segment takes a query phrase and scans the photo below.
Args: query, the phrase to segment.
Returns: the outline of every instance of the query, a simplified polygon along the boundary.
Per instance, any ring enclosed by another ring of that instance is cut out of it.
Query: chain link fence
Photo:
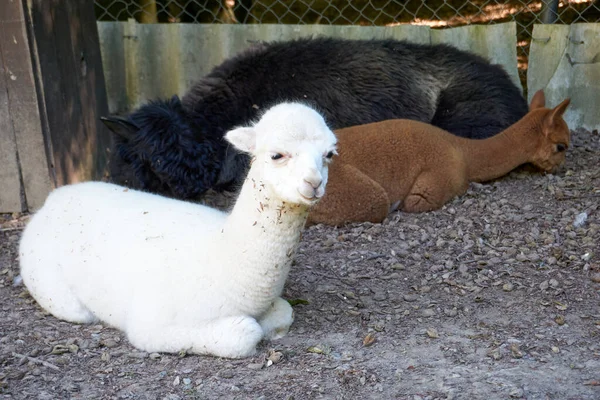
[[[472,24],[491,24],[516,20],[518,39],[518,57],[521,80],[525,83],[528,51],[534,23],[553,23],[600,22],[600,0],[541,0],[535,1],[515,0],[509,1],[475,0],[468,1],[460,0],[297,0],[94,0],[97,19],[103,21],[125,21],[132,17],[141,23],[181,23],[294,24],[375,25],[380,26],[403,24],[429,25],[433,28],[444,28]]]

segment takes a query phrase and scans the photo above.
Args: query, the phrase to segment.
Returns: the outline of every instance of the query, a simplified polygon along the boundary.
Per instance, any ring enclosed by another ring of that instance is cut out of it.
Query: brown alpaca
[[[553,109],[545,108],[545,96],[541,89],[533,97],[528,114],[519,121],[499,134],[488,139],[478,140],[461,138],[431,125],[416,121],[396,119],[336,130],[339,155],[330,166],[326,195],[309,214],[309,224],[323,223],[331,225],[339,225],[352,222],[381,222],[395,208],[408,212],[423,212],[437,209],[456,196],[464,194],[470,182],[482,182],[501,177],[522,164],[530,163],[545,171],[550,172],[563,163],[570,140],[570,131],[562,116],[571,100],[567,99]]]

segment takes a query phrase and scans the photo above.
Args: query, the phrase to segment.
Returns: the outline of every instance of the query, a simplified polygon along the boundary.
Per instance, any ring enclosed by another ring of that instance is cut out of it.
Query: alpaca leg
[[[182,350],[197,354],[207,354],[230,358],[240,358],[253,355],[256,351],[256,346],[263,337],[263,330],[254,318],[246,316],[237,316],[235,317],[227,317],[205,322],[200,326],[175,326],[159,327],[145,323],[139,324],[131,323],[127,333],[129,341],[137,348],[150,352],[157,352],[176,353]]]
[[[429,172],[420,175],[415,181],[412,187],[403,202],[402,211],[413,213],[425,212],[439,209],[447,202],[458,194],[453,181],[452,176],[447,176],[443,173]]]
[[[387,216],[390,209],[390,201],[387,193],[381,185],[353,166],[339,162],[333,162],[330,168],[329,177],[325,195],[310,213],[308,219],[309,225],[320,223],[331,225],[341,225],[354,222],[366,222],[381,223]]]
[[[281,298],[277,298],[266,312],[258,321],[264,332],[264,338],[267,340],[279,339],[287,334],[293,321],[293,310],[290,304],[285,300]]]

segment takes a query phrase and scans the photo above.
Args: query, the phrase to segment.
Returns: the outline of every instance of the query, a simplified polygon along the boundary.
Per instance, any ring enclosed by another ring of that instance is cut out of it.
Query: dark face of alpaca
[[[115,135],[115,142],[111,158],[111,181],[128,187],[182,199],[192,199],[200,196],[208,190],[219,185],[223,161],[227,159],[228,146],[222,138],[216,140],[203,135],[199,124],[191,121],[182,108],[179,98],[175,97],[167,101],[152,102],[140,108],[128,117],[108,117],[102,119]]]

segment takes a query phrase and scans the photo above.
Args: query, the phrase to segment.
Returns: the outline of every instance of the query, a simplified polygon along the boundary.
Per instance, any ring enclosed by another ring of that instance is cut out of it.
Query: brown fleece
[[[470,182],[482,182],[501,177],[522,164],[531,163],[545,171],[550,171],[562,164],[565,158],[565,151],[570,142],[570,131],[562,116],[569,103],[569,98],[553,109],[545,108],[544,93],[540,90],[535,94],[530,106],[530,112],[522,119],[496,136],[481,140],[460,138],[432,125],[412,120],[390,120],[337,130],[339,155],[329,167],[329,179],[324,197],[310,213],[308,224],[324,223],[331,225],[341,225],[352,222],[380,222],[398,205],[400,210],[407,212],[423,212],[437,209],[456,196],[465,194]]]

